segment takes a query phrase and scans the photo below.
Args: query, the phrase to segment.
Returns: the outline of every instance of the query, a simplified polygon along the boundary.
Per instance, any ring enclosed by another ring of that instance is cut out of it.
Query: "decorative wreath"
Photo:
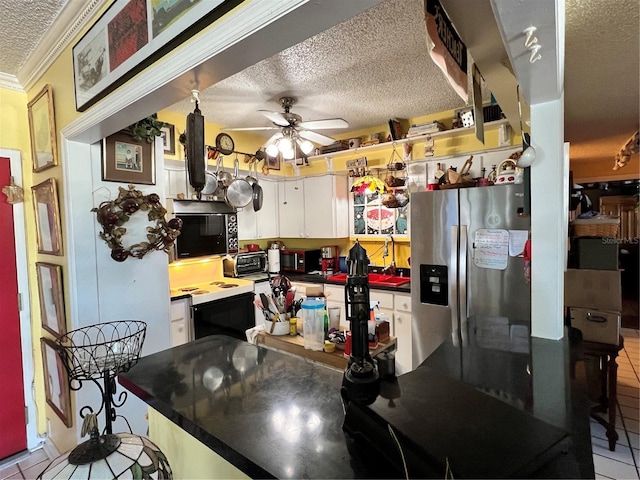
[[[131,256],[140,259],[150,252],[156,250],[162,250],[167,253],[178,235],[182,227],[182,221],[178,218],[171,218],[167,223],[165,219],[166,209],[161,205],[159,196],[154,193],[147,195],[136,189],[133,185],[129,185],[127,189],[119,186],[119,195],[115,200],[102,202],[100,206],[91,210],[97,214],[97,220],[104,230],[99,235],[112,250],[111,256],[115,261],[122,262]],[[149,225],[146,229],[148,242],[140,242],[125,248],[122,244],[122,238],[127,231],[123,226],[133,214],[139,211],[148,211],[148,220],[157,222],[155,227]]]

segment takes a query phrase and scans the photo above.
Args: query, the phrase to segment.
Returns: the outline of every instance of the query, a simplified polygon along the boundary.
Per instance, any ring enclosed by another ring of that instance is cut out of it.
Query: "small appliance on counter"
[[[322,255],[320,249],[308,250],[292,250],[286,249],[280,251],[280,265],[281,271],[285,272],[308,273],[312,271],[320,269],[321,265],[321,259]]]
[[[325,246],[321,248],[321,267],[323,275],[332,275],[339,270],[339,265],[338,246]]]
[[[225,277],[244,277],[267,272],[267,254],[263,251],[256,252],[245,252],[239,253],[233,256],[229,255],[223,259],[223,271]]]
[[[280,246],[275,242],[267,252],[268,258],[268,269],[269,273],[274,274],[279,274],[281,269],[280,254]]]

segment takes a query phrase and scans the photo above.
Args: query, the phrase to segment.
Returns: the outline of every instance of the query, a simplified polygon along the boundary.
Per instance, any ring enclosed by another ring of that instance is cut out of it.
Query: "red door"
[[[13,208],[7,201],[6,195],[0,191],[0,254],[0,304],[1,308],[0,323],[0,382],[3,392],[0,398],[0,460],[27,448],[24,389],[23,380],[19,309],[18,308],[18,290],[16,268]],[[11,175],[9,158],[0,157],[0,186],[9,185]]]

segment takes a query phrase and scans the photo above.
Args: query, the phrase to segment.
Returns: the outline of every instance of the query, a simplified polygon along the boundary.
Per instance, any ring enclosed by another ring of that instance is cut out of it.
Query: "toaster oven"
[[[263,251],[256,252],[242,252],[232,256],[230,254],[223,259],[223,268],[224,276],[229,277],[241,277],[267,272],[267,254]]]

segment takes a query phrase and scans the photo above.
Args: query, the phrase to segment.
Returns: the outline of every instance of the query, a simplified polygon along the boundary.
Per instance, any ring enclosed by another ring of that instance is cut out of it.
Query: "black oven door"
[[[180,235],[176,239],[176,244],[177,258],[187,258],[227,253],[227,231],[225,218],[225,214],[208,214],[204,215],[178,215],[177,217],[181,219],[183,223]]]
[[[253,304],[254,295],[252,291],[218,300],[192,306],[193,312],[194,338],[198,339],[206,336],[220,334],[225,334],[242,340],[246,340],[245,330],[255,327],[255,310]]]

